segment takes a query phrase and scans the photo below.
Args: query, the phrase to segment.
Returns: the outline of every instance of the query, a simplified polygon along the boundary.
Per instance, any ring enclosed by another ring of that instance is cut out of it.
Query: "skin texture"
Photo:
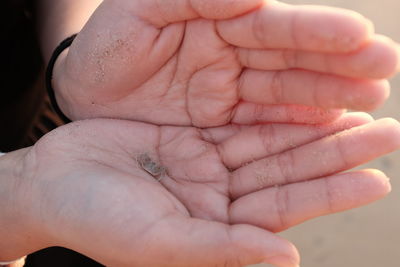
[[[188,127],[157,126],[136,122],[101,119],[76,122],[62,127],[46,135],[34,147],[6,155],[3,160],[8,160],[18,154],[14,178],[4,188],[16,188],[5,192],[13,193],[13,209],[0,215],[3,226],[9,218],[22,218],[1,233],[5,239],[17,228],[18,238],[10,249],[2,250],[1,260],[13,259],[37,249],[57,245],[73,249],[109,266],[240,266],[265,262],[281,267],[296,267],[299,263],[299,256],[294,246],[272,233],[294,226],[310,218],[361,206],[385,196],[390,190],[390,185],[385,175],[375,170],[365,170],[338,174],[342,171],[397,149],[400,145],[400,125],[392,119],[374,121],[366,114],[349,114],[330,124],[315,126],[280,124],[247,127],[233,125],[205,130]],[[309,154],[311,147],[330,161],[311,169],[307,167],[313,159]],[[267,179],[260,179],[257,175],[275,174]],[[346,145],[356,139],[357,147]],[[148,170],[158,170],[161,165],[164,171],[160,173]],[[18,241],[25,246],[18,251]],[[286,159],[288,153],[292,154],[291,160]],[[7,199],[7,193],[2,198]]]
[[[221,126],[228,123],[251,124],[262,122],[281,122],[318,123],[331,121],[341,115],[341,109],[372,110],[382,104],[389,94],[389,85],[385,79],[397,72],[399,61],[397,44],[385,37],[374,34],[371,22],[354,12],[333,8],[310,6],[293,6],[273,1],[251,0],[242,1],[222,0],[184,0],[176,1],[138,0],[105,0],[96,10],[84,27],[68,51],[61,56],[55,69],[53,82],[58,102],[65,114],[74,120],[78,119],[102,117],[127,119],[162,125],[209,127]]]
[[[314,217],[360,206],[382,197],[391,190],[385,176],[374,169],[338,174],[399,147],[399,125],[391,120],[378,121],[331,137],[325,136],[371,121],[364,115],[349,115],[332,124],[314,127],[302,125],[270,124],[248,127],[236,125],[270,122],[320,123],[335,120],[345,108],[371,110],[380,105],[390,93],[386,79],[398,70],[398,54],[396,45],[385,37],[374,35],[371,23],[360,15],[344,10],[307,6],[295,7],[271,1],[251,0],[244,1],[220,0],[163,0],[104,0],[69,49],[60,57],[54,72],[54,85],[60,106],[71,119],[103,117],[128,119],[169,126],[159,127],[147,124],[106,120],[85,121],[66,126],[50,134],[29,151],[24,162],[32,177],[24,177],[23,198],[33,204],[29,230],[42,238],[41,246],[58,245],[71,248],[110,266],[240,266],[263,261],[284,267],[294,267],[299,263],[298,254],[292,245],[272,234]],[[214,127],[227,124],[227,126],[205,130],[172,126]],[[321,166],[315,166],[315,161],[321,159]]]

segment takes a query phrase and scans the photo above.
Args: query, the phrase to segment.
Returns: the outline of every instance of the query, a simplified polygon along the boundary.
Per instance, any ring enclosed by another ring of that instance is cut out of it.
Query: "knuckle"
[[[294,170],[295,162],[294,155],[292,150],[290,150],[286,152],[277,156],[277,163],[279,170],[281,176],[282,176],[284,185],[285,184],[289,184],[294,180],[293,175],[294,177]]]
[[[259,126],[258,133],[258,135],[260,139],[263,146],[264,150],[267,154],[268,155],[272,153],[272,147],[275,142],[276,138],[276,136],[275,127],[271,124],[267,125],[263,125]]]
[[[277,71],[273,73],[273,75],[271,79],[270,88],[273,99],[275,104],[283,103],[284,101],[283,82],[282,76],[282,72],[278,71]]]
[[[282,60],[286,68],[290,69],[298,66],[298,57],[296,52],[292,50],[286,49],[287,50],[283,50],[281,53]]]
[[[262,46],[265,46],[266,41],[265,32],[265,23],[261,12],[257,12],[253,19],[252,28],[255,40]]]
[[[289,218],[288,218],[290,203],[290,196],[289,191],[287,187],[277,187],[276,192],[276,200],[277,214],[278,220],[277,218],[278,224],[274,228],[275,231],[279,231],[279,230],[287,228],[289,225]]]

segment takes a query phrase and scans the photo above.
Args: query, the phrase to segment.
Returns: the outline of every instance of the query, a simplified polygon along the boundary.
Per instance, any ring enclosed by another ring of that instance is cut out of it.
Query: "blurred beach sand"
[[[383,170],[391,179],[393,190],[390,196],[374,204],[351,211],[312,220],[281,234],[284,237],[292,241],[299,249],[302,256],[302,267],[400,267],[400,163],[400,151],[363,166],[367,168],[377,168]],[[285,0],[281,2],[296,4],[320,4],[354,9],[370,19],[375,23],[377,32],[388,35],[400,43],[400,0],[394,0],[352,0]],[[392,79],[392,93],[391,98],[385,106],[373,114],[375,118],[393,117],[400,121],[400,76]],[[271,267],[262,264],[251,267]]]

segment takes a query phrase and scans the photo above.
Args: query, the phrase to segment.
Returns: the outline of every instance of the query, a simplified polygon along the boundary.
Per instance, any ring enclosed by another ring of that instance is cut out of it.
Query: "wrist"
[[[28,254],[45,247],[42,240],[42,235],[38,235],[37,225],[33,224],[34,218],[32,218],[29,211],[33,201],[30,197],[28,187],[25,183],[23,173],[25,169],[24,163],[26,154],[29,152],[30,148],[24,149],[9,153],[0,157],[0,261],[6,262],[16,260],[21,258]]]

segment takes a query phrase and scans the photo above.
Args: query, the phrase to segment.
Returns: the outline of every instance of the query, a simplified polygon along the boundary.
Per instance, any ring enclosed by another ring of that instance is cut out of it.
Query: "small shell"
[[[140,164],[141,168],[147,172],[159,181],[163,178],[163,176],[166,172],[166,168],[151,159],[150,156],[144,153],[145,154],[140,154],[137,159],[138,163]]]

